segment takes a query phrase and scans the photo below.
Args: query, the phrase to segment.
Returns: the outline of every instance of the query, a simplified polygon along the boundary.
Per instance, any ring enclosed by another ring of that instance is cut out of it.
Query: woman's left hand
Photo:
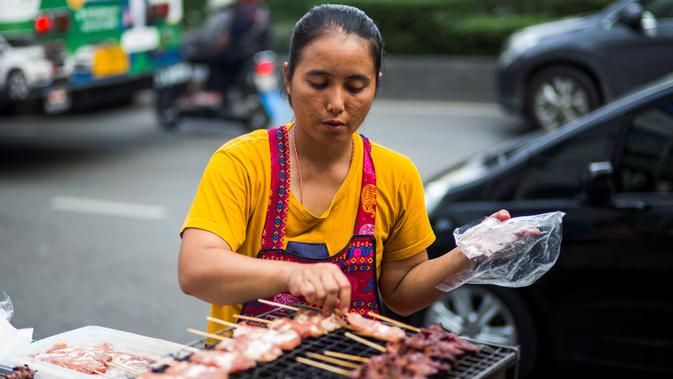
[[[480,262],[486,259],[496,256],[501,256],[511,251],[518,242],[529,236],[536,236],[540,234],[540,230],[536,228],[530,228],[513,224],[505,223],[512,218],[507,210],[501,210],[492,214],[480,223],[464,231],[461,235],[456,237],[456,241],[462,253],[469,259],[474,262]]]

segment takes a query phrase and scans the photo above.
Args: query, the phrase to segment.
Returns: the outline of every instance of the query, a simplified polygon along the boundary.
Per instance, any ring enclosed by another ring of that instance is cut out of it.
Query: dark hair
[[[374,21],[361,10],[352,6],[328,4],[313,6],[296,24],[291,37],[288,58],[288,80],[291,79],[303,49],[314,40],[332,29],[340,30],[348,34],[355,34],[370,41],[370,51],[375,64],[376,72],[376,84],[379,85],[379,75],[382,66],[384,41]]]

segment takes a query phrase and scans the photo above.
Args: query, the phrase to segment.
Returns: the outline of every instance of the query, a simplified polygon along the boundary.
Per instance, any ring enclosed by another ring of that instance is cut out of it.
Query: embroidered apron
[[[380,306],[376,276],[376,241],[374,235],[376,208],[376,176],[371,154],[371,145],[368,139],[363,136],[364,148],[363,171],[359,203],[353,235],[347,246],[336,255],[323,258],[311,258],[303,257],[283,249],[290,184],[290,158],[287,126],[268,130],[269,135],[271,158],[271,193],[262,238],[262,247],[256,258],[312,264],[317,263],[333,263],[339,266],[350,282],[352,288],[350,311],[365,315],[370,311],[380,314]],[[244,304],[241,314],[251,316],[270,311],[273,307],[254,300]],[[307,303],[304,299],[296,297],[287,292],[266,298],[281,304],[289,304]]]

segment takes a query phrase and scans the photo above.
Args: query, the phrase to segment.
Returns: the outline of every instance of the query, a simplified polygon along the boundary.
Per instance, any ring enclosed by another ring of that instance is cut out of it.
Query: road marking
[[[374,102],[372,109],[373,114],[379,113],[383,114],[404,115],[452,116],[477,117],[500,118],[505,117],[506,113],[496,104],[483,102],[457,102],[429,101],[383,100],[379,99]]]
[[[57,196],[51,199],[50,205],[52,209],[62,211],[78,213],[106,215],[139,219],[152,220],[159,220],[165,218],[165,207],[133,203],[128,203],[105,200],[86,198],[61,196]]]

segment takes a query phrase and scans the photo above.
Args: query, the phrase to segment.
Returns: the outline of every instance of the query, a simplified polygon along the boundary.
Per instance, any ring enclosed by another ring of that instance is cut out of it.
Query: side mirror
[[[638,2],[632,2],[625,7],[620,14],[619,21],[632,29],[643,33],[649,37],[655,37],[657,29],[657,24],[656,20],[651,12],[643,9],[642,5]]]
[[[641,25],[641,21],[644,10],[641,4],[637,2],[633,2],[629,4],[621,11],[619,19],[622,23],[634,29],[639,30]]]
[[[589,203],[599,205],[607,205],[612,199],[615,191],[613,181],[613,168],[611,162],[593,162],[588,164],[585,173],[585,193]]]

